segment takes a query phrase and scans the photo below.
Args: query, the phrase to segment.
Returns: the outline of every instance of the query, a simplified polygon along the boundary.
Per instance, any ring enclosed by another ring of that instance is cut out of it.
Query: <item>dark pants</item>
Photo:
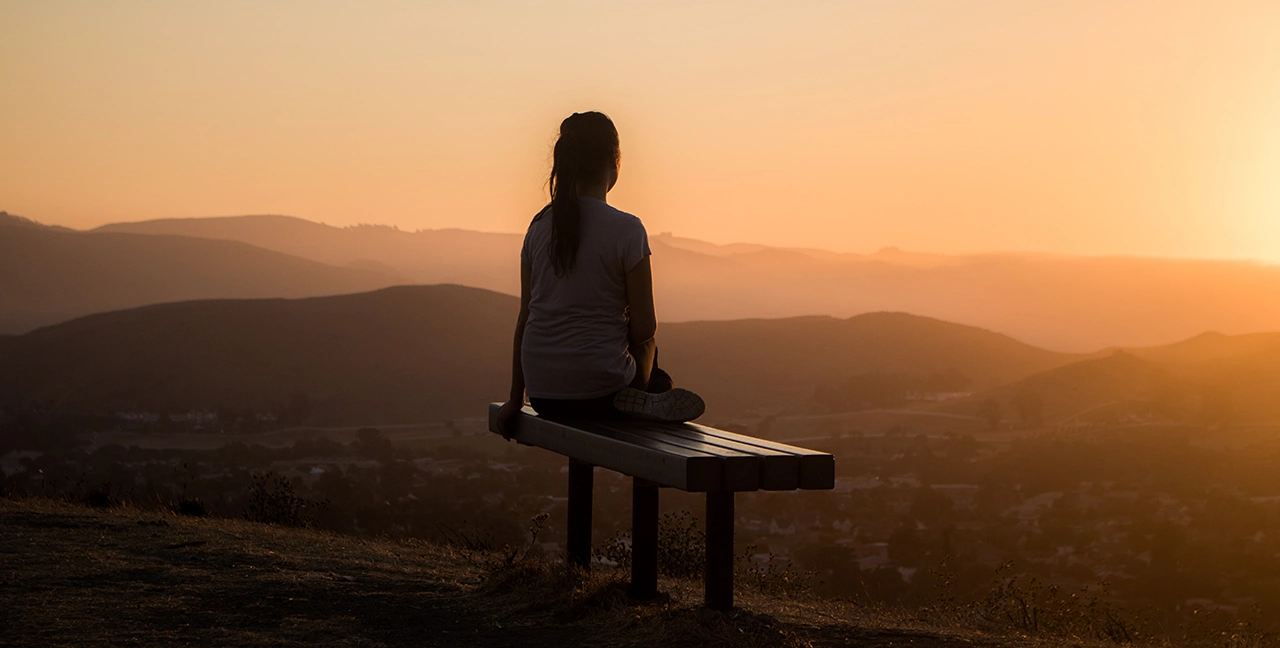
[[[616,392],[605,396],[587,399],[558,399],[530,398],[530,405],[541,416],[552,418],[615,418],[621,414],[612,406]],[[657,365],[657,352],[656,347],[653,352],[653,362],[647,382],[642,379],[642,368],[638,368],[636,381],[630,386],[653,393],[660,393],[672,389],[674,385],[670,375]]]

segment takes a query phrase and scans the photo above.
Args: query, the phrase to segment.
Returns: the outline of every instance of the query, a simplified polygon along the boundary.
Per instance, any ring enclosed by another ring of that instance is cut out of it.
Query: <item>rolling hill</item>
[[[788,249],[751,244],[719,245],[651,232],[658,311],[664,322],[827,315],[841,318],[869,312],[900,311],[1000,331],[1041,347],[1085,353],[1106,347],[1163,345],[1211,330],[1237,334],[1280,329],[1280,266],[1249,261],[1070,256],[1017,253],[956,255],[912,253],[890,248],[871,254],[841,254],[818,250]],[[445,230],[404,231],[377,226],[338,228],[277,215],[114,223],[100,232],[177,235],[233,240],[329,264],[389,268],[421,283],[452,282],[517,294],[519,235]]]
[[[339,228],[288,216],[262,215],[190,219],[169,219],[105,225],[93,231],[120,233],[187,236],[240,242],[331,265],[393,269],[414,283],[454,283],[518,294],[520,235],[485,233],[454,229],[407,232],[391,227],[372,225]]]
[[[171,301],[231,297],[291,297],[358,292],[406,282],[396,274],[353,268],[340,268],[240,243],[192,237],[83,232],[41,225],[0,213],[0,333],[18,333],[91,313]]]
[[[1155,347],[1114,350],[1108,354],[1056,367],[972,396],[963,402],[945,404],[943,410],[972,413],[982,401],[992,397],[1002,405],[1009,421],[1020,423],[1017,402],[1020,395],[1032,394],[1040,403],[1040,418],[1049,425],[1083,425],[1099,423],[1173,422],[1199,424],[1280,424],[1280,332],[1231,336],[1210,332],[1177,343]]]
[[[218,300],[164,304],[94,315],[34,331],[0,345],[0,395],[91,408],[152,410],[223,406],[281,413],[299,393],[307,395],[313,422],[386,424],[483,415],[485,403],[505,396],[510,368],[510,338],[518,306],[516,298],[489,291],[452,285],[395,287],[367,293],[302,299]],[[663,324],[659,332],[662,365],[670,369],[679,384],[702,392],[709,402],[709,416],[733,415],[749,410],[775,411],[812,397],[814,388],[866,370],[928,372],[954,367],[976,379],[1014,380],[1079,358],[1037,349],[992,332],[904,314],[878,313],[841,320],[826,317]]]
[[[855,374],[879,372],[927,375],[955,367],[978,386],[1005,382],[1078,360],[1081,356],[1046,351],[990,331],[903,313],[870,313],[846,319],[827,317],[802,317],[771,320],[707,321],[661,325],[659,334],[660,364],[672,370],[678,384],[691,386],[715,403],[725,405],[735,412],[750,411],[767,402],[766,411],[783,403],[799,403],[812,397],[817,386],[838,383]]]

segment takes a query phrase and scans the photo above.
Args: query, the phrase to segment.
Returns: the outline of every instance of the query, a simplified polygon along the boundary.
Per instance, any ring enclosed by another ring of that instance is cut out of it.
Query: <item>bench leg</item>
[[[632,542],[632,569],[630,595],[638,599],[652,598],[657,595],[659,490],[658,485],[633,477]]]
[[[571,458],[569,464],[568,508],[567,533],[567,562],[589,570],[591,546],[593,479],[594,466]]]
[[[725,611],[733,608],[733,572],[734,493],[730,491],[709,491],[706,495],[706,529],[705,606],[711,609]]]

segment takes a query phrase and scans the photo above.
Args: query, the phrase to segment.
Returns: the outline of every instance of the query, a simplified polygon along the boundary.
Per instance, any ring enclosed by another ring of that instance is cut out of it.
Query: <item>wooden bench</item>
[[[631,420],[552,420],[540,417],[528,406],[516,418],[513,438],[521,444],[539,447],[569,457],[567,560],[585,568],[590,563],[593,474],[596,465],[633,477],[631,596],[643,599],[657,595],[658,488],[663,487],[706,493],[706,542],[705,605],[711,609],[732,609],[734,493],[761,490],[833,489],[834,485],[834,456],[828,454],[690,423],[677,424]],[[501,403],[492,403],[489,410],[490,431],[496,432],[495,419]]]

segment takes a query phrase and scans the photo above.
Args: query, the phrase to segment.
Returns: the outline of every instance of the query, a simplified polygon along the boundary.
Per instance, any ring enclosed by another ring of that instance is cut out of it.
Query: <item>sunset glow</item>
[[[0,210],[79,229],[114,221],[258,213],[288,214],[332,224],[385,223],[408,229],[447,227],[518,233],[543,202],[549,148],[559,119],[576,110],[602,109],[616,119],[623,137],[623,176],[611,200],[660,231],[721,243],[744,241],[866,252],[889,246],[936,252],[1011,251],[1280,259],[1280,6],[1273,2],[952,1],[751,3],[313,2],[6,2],[0,5],[0,74],[7,98],[0,110]]]

